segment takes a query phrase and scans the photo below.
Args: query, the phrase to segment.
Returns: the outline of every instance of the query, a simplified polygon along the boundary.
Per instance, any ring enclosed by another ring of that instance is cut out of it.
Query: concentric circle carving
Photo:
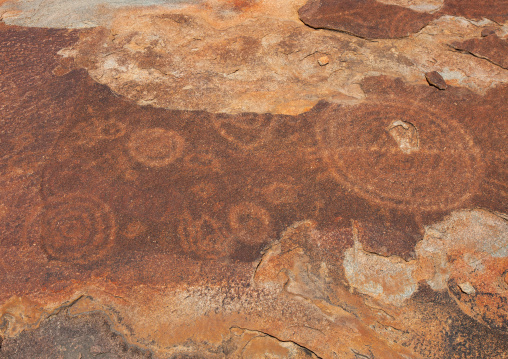
[[[42,248],[50,259],[83,262],[103,256],[113,243],[117,231],[117,227],[114,216],[108,205],[99,200],[84,195],[71,195],[51,199],[45,202],[38,216],[38,222],[40,226],[40,235]]]
[[[323,113],[323,118],[318,127],[318,138],[322,154],[328,162],[333,176],[348,189],[369,200],[384,205],[410,210],[445,210],[458,207],[474,194],[482,176],[481,153],[471,138],[459,124],[431,111],[414,106],[408,107],[403,105],[380,104],[334,110],[330,108]],[[394,126],[402,125],[394,133]]]

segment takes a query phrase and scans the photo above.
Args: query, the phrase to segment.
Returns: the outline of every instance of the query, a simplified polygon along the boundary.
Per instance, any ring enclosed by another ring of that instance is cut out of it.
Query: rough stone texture
[[[506,22],[508,18],[508,4],[506,1],[488,0],[481,2],[473,0],[445,0],[444,6],[442,10],[442,13],[455,16],[462,16],[474,20],[481,20],[485,18],[489,19],[498,23]]]
[[[309,29],[291,19],[298,6],[278,10],[274,14],[294,13],[276,20],[265,15],[268,8],[254,2],[216,3],[209,18],[200,9],[120,8],[109,27],[84,30],[25,28],[0,24],[0,150],[0,358],[432,358],[507,358],[508,349],[508,90],[506,70],[483,59],[450,50],[448,44],[478,37],[485,25],[444,17],[427,26],[417,37],[373,42],[343,34]],[[183,88],[193,81],[198,92],[207,88],[198,79],[215,84],[214,90],[187,97],[160,70],[180,69]],[[243,88],[255,89],[260,84],[276,87],[284,98],[277,103],[275,94],[241,100]],[[384,1],[414,11],[439,11],[440,2]],[[449,86],[444,92],[426,83],[425,72],[439,71]],[[302,71],[278,52],[313,54]],[[332,92],[339,53],[347,62],[344,78]],[[253,75],[224,80],[218,72],[235,69]],[[505,25],[494,25],[500,39],[504,39]],[[197,56],[182,56],[196,47]],[[414,65],[404,65],[403,53]],[[312,71],[332,71],[319,77]],[[187,43],[194,38],[203,45]],[[290,105],[295,98],[304,102]]]
[[[342,34],[317,32],[293,21],[267,18],[253,19],[237,24],[221,21],[210,22],[203,13],[187,14],[151,10],[144,13],[137,13],[134,22],[132,11],[119,14],[112,30],[98,28],[82,34],[80,40],[74,47],[63,50],[61,54],[74,59],[76,66],[86,68],[95,80],[108,86],[116,92],[141,104],[173,109],[194,110],[206,109],[215,112],[239,113],[244,112],[298,114],[307,111],[321,100],[337,103],[349,104],[361,101],[365,96],[358,83],[367,75],[381,73],[403,78],[407,81],[425,83],[425,72],[439,71],[448,83],[467,87],[477,92],[483,92],[495,83],[508,83],[508,72],[480,59],[449,51],[450,32],[457,32],[452,38],[460,39],[476,36],[479,28],[462,20],[444,19],[440,25],[428,26],[417,40],[386,41],[375,43]],[[330,62],[325,66],[320,65],[319,59],[326,55]]]
[[[478,57],[483,58],[505,69],[508,69],[508,41],[500,38],[494,33],[477,39],[472,39],[462,42],[456,42],[451,45],[458,50],[463,51]]]
[[[427,7],[425,1],[415,1],[415,3],[423,3],[419,10],[426,10],[431,12],[419,11],[417,7],[406,6],[396,1],[358,0],[310,0],[298,11],[302,21],[311,27],[342,31],[366,38],[374,39],[393,38],[399,38],[419,31],[431,21],[443,15],[461,16],[474,20],[481,20],[485,18],[500,23],[506,22],[508,18],[508,2],[492,0],[479,2],[475,0],[445,0],[441,9],[437,13],[435,6]]]
[[[441,90],[445,90],[448,86],[442,76],[436,71],[432,71],[425,74],[428,83],[433,86]]]
[[[110,320],[104,313],[98,312],[85,313],[78,315],[69,315],[65,308],[56,311],[39,325],[37,329],[21,333],[17,338],[4,340],[0,352],[3,358],[98,358],[127,358],[131,359],[152,358],[151,352],[128,345],[123,337],[112,330]]]
[[[39,27],[74,28],[81,28],[92,27],[106,24],[111,21],[112,14],[116,9],[127,6],[147,6],[154,5],[177,6],[181,3],[189,3],[185,0],[138,0],[108,1],[96,0],[80,2],[69,0],[64,0],[47,2],[43,1],[16,1],[2,0],[0,3],[2,6],[0,14],[5,21],[9,24]]]
[[[108,86],[115,92],[140,104],[172,109],[233,113],[252,112],[296,115],[309,110],[321,100],[344,104],[359,103],[365,96],[359,85],[364,77],[382,74],[401,78],[410,83],[425,83],[425,72],[438,71],[448,84],[467,88],[482,94],[499,83],[508,83],[508,71],[487,61],[450,50],[449,45],[478,37],[482,28],[496,29],[502,39],[508,32],[506,25],[489,22],[478,23],[458,17],[444,16],[413,10],[414,6],[424,6],[427,1],[411,1],[404,7],[378,3],[372,0],[373,5],[399,9],[424,17],[430,16],[436,20],[429,23],[415,36],[394,40],[390,39],[370,41],[334,31],[315,31],[298,20],[297,9],[302,5],[300,0],[227,1],[214,0],[206,3],[192,4],[183,1],[176,7],[121,7],[107,13],[110,20],[102,22],[100,16],[96,15],[96,23],[105,25],[81,33],[80,41],[73,46],[62,50],[60,54],[69,58],[68,66],[86,69],[94,80]],[[28,14],[25,19],[10,17],[17,24],[33,26]],[[59,2],[41,3],[41,9]],[[44,26],[60,26],[58,22],[49,22]],[[391,20],[389,26],[399,26],[400,22]],[[410,25],[416,24],[410,17],[404,16]],[[320,62],[325,56],[328,60],[324,67]],[[383,29],[383,24],[377,24],[373,29]],[[375,19],[387,19],[378,15],[374,10]],[[69,27],[80,26],[70,20]]]
[[[423,12],[419,12],[400,6],[382,3],[375,0],[342,0],[338,1],[334,0],[320,0],[316,1],[310,1],[298,11],[303,22],[312,27],[317,28],[321,28],[341,31],[365,38],[400,38],[419,31],[432,20],[436,17],[431,14]]]

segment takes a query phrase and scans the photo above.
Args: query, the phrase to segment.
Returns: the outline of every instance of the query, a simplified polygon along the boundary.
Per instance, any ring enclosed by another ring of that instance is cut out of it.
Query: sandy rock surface
[[[203,1],[0,1],[0,358],[441,358],[508,358],[508,5],[502,1],[415,0]]]

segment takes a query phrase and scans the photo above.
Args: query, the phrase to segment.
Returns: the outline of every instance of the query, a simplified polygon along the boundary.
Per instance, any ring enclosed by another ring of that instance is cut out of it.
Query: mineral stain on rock
[[[296,22],[298,3],[267,14],[269,6],[263,1],[228,1],[169,8],[117,9],[110,27],[79,31],[0,26],[0,98],[2,102],[0,150],[0,357],[213,358],[505,358],[507,350],[508,143],[506,70],[483,59],[444,50],[439,46],[478,37],[478,26],[460,19],[442,18],[430,23],[417,37],[371,42],[348,35],[310,29]],[[482,7],[445,1],[384,0],[372,6],[435,19],[451,9],[476,20]],[[444,92],[424,84],[424,72],[439,71],[449,86]],[[503,26],[495,25],[496,34],[477,39],[502,41]],[[461,82],[458,69],[474,69],[475,76]],[[214,10],[206,15],[203,6]]]

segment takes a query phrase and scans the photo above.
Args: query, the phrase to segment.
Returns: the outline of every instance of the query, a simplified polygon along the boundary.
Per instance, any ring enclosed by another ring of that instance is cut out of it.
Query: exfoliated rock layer
[[[498,51],[505,40],[505,24],[475,24],[456,18],[436,19],[415,38],[374,42],[339,33],[310,29],[296,22],[296,2],[291,16],[267,17],[264,2],[210,2],[210,17],[198,3],[187,9],[125,8],[109,13],[110,25],[89,29],[53,29],[0,25],[0,327],[0,358],[428,358],[508,358],[508,76]],[[427,15],[453,8],[476,20],[476,6],[462,8],[451,1],[398,1],[381,4]]]
[[[418,39],[390,40],[372,42],[339,33],[313,30],[291,19],[253,18],[239,23],[223,20],[210,20],[206,12],[184,13],[180,11],[164,12],[160,10],[125,11],[118,14],[111,29],[97,28],[81,33],[79,42],[59,53],[74,61],[74,66],[87,69],[93,79],[108,86],[117,93],[143,105],[182,110],[206,110],[219,113],[266,112],[294,115],[308,111],[321,100],[347,105],[360,102],[366,97],[359,83],[368,75],[383,74],[402,78],[408,82],[425,84],[425,72],[438,71],[449,84],[461,85],[481,94],[495,84],[508,83],[508,73],[489,61],[450,50],[450,43],[479,37],[482,29],[461,19],[444,19],[424,29]]]
[[[508,69],[508,41],[501,39],[494,33],[485,37],[472,39],[462,42],[453,43],[452,46],[459,51],[463,51],[478,57],[483,58],[505,69]]]
[[[314,28],[321,28],[346,32],[362,37],[371,39],[400,38],[419,31],[431,21],[439,17],[447,15],[464,17],[473,20],[481,20],[485,18],[500,23],[508,21],[508,2],[493,0],[480,2],[473,0],[445,0],[440,8],[432,6],[426,7],[425,1],[415,3],[424,3],[419,7],[409,2],[366,0],[309,0],[299,11],[300,18],[306,24]]]
[[[290,0],[229,1],[223,0],[169,2],[164,5],[134,3],[130,6],[87,3],[91,7],[97,7],[97,12],[76,10],[69,16],[53,9],[58,6],[82,6],[60,0],[38,5],[39,12],[50,11],[54,16],[35,16],[28,10],[10,11],[8,7],[34,6],[34,2],[6,2],[0,11],[5,22],[16,25],[79,28],[84,26],[73,15],[86,14],[89,30],[81,32],[79,42],[61,50],[60,55],[68,57],[67,67],[85,68],[94,80],[141,105],[182,110],[203,110],[220,113],[234,113],[251,112],[296,115],[306,112],[322,100],[333,103],[352,104],[363,101],[365,96],[359,84],[366,77],[382,74],[402,78],[405,82],[425,84],[425,73],[438,72],[448,84],[467,88],[481,95],[494,86],[508,83],[508,73],[497,65],[503,58],[501,45],[490,46],[501,60],[486,60],[487,56],[464,55],[464,51],[450,51],[451,44],[473,41],[484,31],[495,31],[502,45],[508,33],[508,27],[502,17],[503,2],[483,6],[482,16],[465,15],[444,13],[442,0],[358,1],[321,3]],[[307,7],[317,8],[315,18],[328,17],[342,26],[353,26],[363,33],[348,30],[344,32],[311,29],[299,20],[297,10],[303,6],[300,16],[307,23],[302,14]],[[385,36],[375,41],[368,40],[370,32],[403,31],[404,36]],[[336,6],[354,5],[355,15],[342,20]],[[491,17],[492,13],[501,14],[501,19]],[[37,19],[45,19],[43,24],[38,24]]]
[[[405,7],[383,3],[376,0],[366,0],[361,1],[353,0],[343,0],[339,1],[329,0],[325,1],[319,0],[317,1],[310,1],[298,11],[302,20],[308,25],[317,28],[322,28],[347,32],[365,38],[400,38],[419,31],[432,20],[436,17],[429,13],[415,11]]]

